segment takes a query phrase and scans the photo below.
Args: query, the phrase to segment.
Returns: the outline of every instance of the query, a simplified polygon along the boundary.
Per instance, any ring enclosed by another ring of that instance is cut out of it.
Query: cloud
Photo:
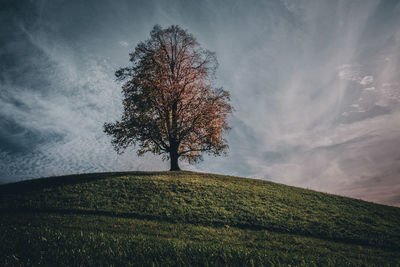
[[[373,76],[365,76],[361,79],[360,84],[363,85],[368,85],[372,83],[374,81]]]
[[[362,82],[361,76],[360,65],[358,65],[344,64],[339,67],[338,76],[340,79],[350,81],[360,82],[361,85],[363,81]]]
[[[81,54],[77,60],[74,50],[68,44],[52,39],[44,30],[30,30],[22,26],[18,27],[25,38],[18,49],[22,48],[36,52],[27,56],[25,62],[33,68],[26,73],[23,72],[24,65],[16,66],[14,71],[20,73],[19,80],[30,79],[41,81],[37,86],[33,83],[10,83],[12,72],[8,71],[3,75],[9,75],[1,83],[0,111],[1,117],[0,123],[5,126],[0,133],[0,137],[6,139],[1,143],[0,168],[0,176],[3,182],[17,179],[85,172],[107,171],[164,168],[164,164],[160,160],[150,156],[140,159],[136,159],[134,150],[128,150],[126,154],[119,156],[112,149],[109,138],[104,135],[102,128],[104,122],[116,120],[121,114],[121,102],[120,87],[115,81],[113,75],[115,70],[107,59],[99,58],[92,54]]]
[[[384,97],[391,100],[396,101],[400,101],[400,87],[398,83],[397,82],[395,83],[383,83],[381,89],[383,96]]]
[[[129,45],[130,44],[126,41],[121,41],[119,42],[120,46],[124,47],[128,47]]]
[[[397,89],[394,84],[383,86],[384,81],[398,80],[393,70],[398,69],[397,60],[392,60],[390,64],[368,53],[370,48],[363,44],[374,41],[374,35],[367,26],[380,22],[374,21],[377,10],[382,10],[374,0],[361,7],[349,3],[342,5],[325,2],[317,5],[303,1],[284,1],[285,5],[291,16],[269,17],[276,22],[273,29],[252,24],[252,31],[264,36],[264,46],[255,48],[241,57],[234,58],[239,63],[226,83],[234,88],[233,95],[237,100],[238,110],[236,115],[245,125],[254,131],[248,138],[259,144],[246,152],[236,149],[241,140],[231,138],[231,153],[240,152],[243,158],[242,162],[250,168],[250,177],[263,177],[270,180],[351,196],[384,203],[391,203],[385,196],[385,190],[395,195],[397,191],[388,189],[394,180],[384,173],[393,172],[399,155],[396,151],[389,152],[389,143],[395,147],[399,139],[395,125],[398,125],[399,107],[395,102]],[[385,176],[381,183],[385,185],[372,195],[373,189],[365,189],[375,185],[370,181],[363,184],[365,195],[351,191],[352,185],[364,177],[379,176]],[[398,46],[398,43],[374,44],[381,48],[382,54],[396,55],[390,52]],[[384,31],[389,39],[397,34],[393,23]],[[289,17],[299,28],[293,28],[287,23]],[[230,40],[230,35],[221,32],[221,39]],[[235,44],[238,51],[245,51],[246,47]],[[387,153],[387,156],[380,158],[375,155]],[[257,73],[263,73],[263,77],[257,77]],[[257,11],[252,18],[257,20]]]

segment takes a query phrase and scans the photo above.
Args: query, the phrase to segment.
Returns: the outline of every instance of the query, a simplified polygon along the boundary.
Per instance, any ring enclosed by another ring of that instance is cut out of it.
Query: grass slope
[[[400,209],[265,181],[183,171],[179,172],[138,172],[91,174],[38,179],[0,186],[0,266],[50,265],[115,265],[143,265],[147,266],[168,265],[275,266],[322,266],[400,266]]]

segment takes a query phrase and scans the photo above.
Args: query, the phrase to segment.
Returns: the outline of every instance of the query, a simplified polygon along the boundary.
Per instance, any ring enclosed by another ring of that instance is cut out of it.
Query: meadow
[[[203,266],[400,266],[400,208],[392,207],[260,180],[212,174],[178,171],[174,172],[133,172],[85,174],[29,180],[0,186],[0,266],[9,266],[186,266],[190,265]]]

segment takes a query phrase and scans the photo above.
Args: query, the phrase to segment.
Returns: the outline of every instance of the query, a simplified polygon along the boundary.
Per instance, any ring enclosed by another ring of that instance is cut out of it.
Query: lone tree
[[[122,87],[124,112],[121,121],[104,124],[104,132],[113,137],[112,144],[117,152],[122,153],[130,144],[138,147],[137,154],[140,156],[147,152],[163,155],[163,159],[171,159],[170,170],[180,170],[178,162],[179,157],[191,163],[202,160],[202,151],[210,154],[219,155],[228,147],[225,140],[222,136],[223,132],[229,129],[226,117],[234,110],[229,103],[230,99],[229,93],[221,88],[214,88],[210,85],[217,66],[215,54],[207,50],[201,48],[195,38],[189,33],[178,26],[174,26],[164,29],[157,25],[152,30],[149,39],[138,44],[134,51],[130,55],[131,66],[119,69],[115,74],[118,81],[125,81]]]

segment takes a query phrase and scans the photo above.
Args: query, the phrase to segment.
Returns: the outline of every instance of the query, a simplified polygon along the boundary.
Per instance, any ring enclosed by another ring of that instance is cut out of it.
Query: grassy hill
[[[135,265],[156,266],[160,265],[245,266],[322,266],[400,266],[400,208],[391,207],[259,180],[182,171],[178,172],[137,172],[90,174],[37,179],[0,186],[0,266],[24,266],[28,265],[117,266]]]

